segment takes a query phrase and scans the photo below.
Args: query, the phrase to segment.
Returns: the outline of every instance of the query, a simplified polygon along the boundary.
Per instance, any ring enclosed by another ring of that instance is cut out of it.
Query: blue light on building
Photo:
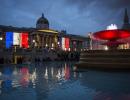
[[[10,48],[13,44],[13,32],[6,32],[6,48]]]

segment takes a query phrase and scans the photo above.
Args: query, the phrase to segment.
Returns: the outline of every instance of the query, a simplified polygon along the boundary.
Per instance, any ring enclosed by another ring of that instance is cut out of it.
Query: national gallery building
[[[14,47],[14,46],[18,48],[32,48],[30,49],[37,48],[41,49],[43,48],[54,49],[58,49],[68,51],[80,51],[85,48],[89,47],[89,39],[86,37],[81,36],[77,35],[67,34],[66,31],[59,31],[52,29],[49,28],[49,23],[48,19],[44,17],[44,14],[42,14],[42,15],[36,22],[36,28],[24,28],[26,27],[21,28],[9,26],[6,26],[0,25],[0,48],[5,48],[9,49]]]

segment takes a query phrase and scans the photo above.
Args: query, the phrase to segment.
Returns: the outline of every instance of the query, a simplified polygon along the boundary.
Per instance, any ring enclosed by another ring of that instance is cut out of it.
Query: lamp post
[[[17,50],[17,45],[14,45],[13,55],[14,63],[15,64],[17,64],[17,58],[16,54]]]
[[[0,39],[0,45],[3,46],[3,40],[2,42],[3,38],[1,36]],[[0,46],[0,48],[1,48],[1,47]]]

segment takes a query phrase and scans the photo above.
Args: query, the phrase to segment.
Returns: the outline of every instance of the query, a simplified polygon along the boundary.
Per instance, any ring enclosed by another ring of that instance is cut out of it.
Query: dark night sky
[[[124,8],[128,8],[128,12],[130,17],[130,0],[1,0],[0,5],[0,24],[3,25],[9,25],[21,27],[35,27],[36,20],[40,17],[43,12],[45,16],[49,20],[50,24],[50,28],[59,30],[59,31],[63,29],[67,30],[68,33],[75,34],[85,35],[89,32],[93,32],[98,31],[104,29],[106,29],[107,26],[111,24],[117,24],[120,28],[123,23]]]

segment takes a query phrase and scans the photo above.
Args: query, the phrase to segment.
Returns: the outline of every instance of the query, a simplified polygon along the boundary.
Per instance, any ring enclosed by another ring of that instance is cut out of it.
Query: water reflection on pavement
[[[45,62],[43,63],[33,64],[29,66],[22,65],[12,66],[8,66],[0,67],[0,100],[30,100],[28,99],[35,100],[73,100],[71,99],[80,100],[130,100],[130,73],[126,72],[111,72],[95,71],[89,70],[82,72],[74,72],[73,69],[75,62]]]

